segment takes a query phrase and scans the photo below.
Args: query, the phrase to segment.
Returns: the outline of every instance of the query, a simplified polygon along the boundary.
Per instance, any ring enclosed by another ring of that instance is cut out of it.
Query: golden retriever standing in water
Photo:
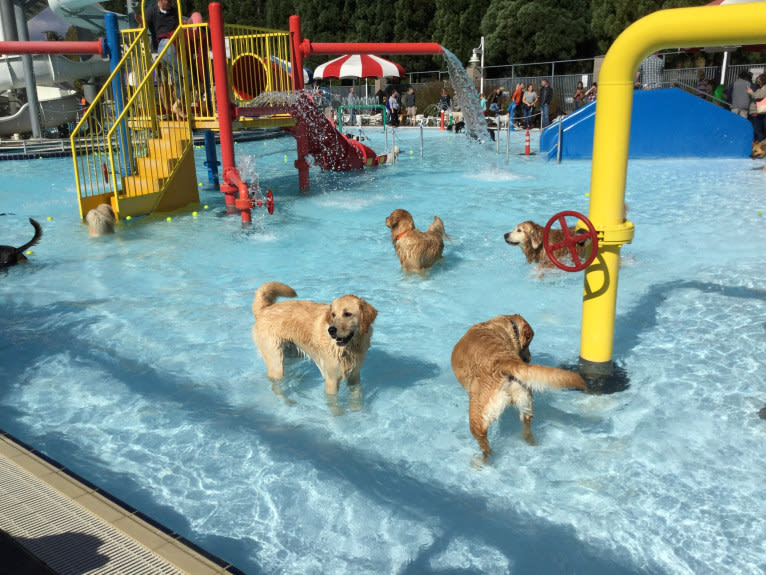
[[[487,437],[489,427],[502,413],[507,406],[515,405],[523,425],[523,435],[528,444],[535,445],[530,426],[533,416],[532,392],[553,389],[569,388],[586,389],[585,382],[578,374],[551,367],[529,364],[531,357],[528,347],[534,335],[532,328],[521,315],[501,315],[484,322],[473,325],[456,344],[451,355],[451,365],[456,377],[469,394],[469,418],[470,430],[477,441],[486,462],[492,452]]]
[[[360,384],[360,371],[370,345],[372,326],[378,311],[364,300],[354,295],[345,295],[334,300],[329,304],[298,300],[276,302],[277,297],[296,297],[296,293],[291,287],[279,282],[268,282],[257,288],[252,306],[255,322],[252,332],[254,342],[267,365],[267,376],[274,381],[283,378],[285,354],[294,346],[314,361],[325,379],[325,392],[329,395],[337,394],[340,383],[345,379],[350,387]]]
[[[103,203],[90,210],[86,215],[85,219],[88,226],[89,236],[94,237],[115,233],[115,215],[110,205]]]
[[[526,221],[517,225],[514,230],[503,235],[506,243],[516,246],[520,246],[526,258],[527,263],[537,263],[546,267],[552,267],[553,264],[543,246],[543,235],[544,227],[531,221]],[[557,244],[565,239],[563,230],[551,228],[549,232],[549,245]],[[581,260],[587,259],[591,244],[590,240],[585,240],[576,246],[577,253]],[[571,256],[568,247],[564,246],[555,250],[554,254],[559,261]],[[573,226],[569,230],[571,235],[576,235],[577,231]]]
[[[391,229],[391,239],[404,270],[420,272],[429,268],[442,256],[444,245],[444,239],[448,238],[442,221],[437,215],[425,233],[416,229],[413,218],[409,212],[403,209],[396,209],[386,218],[385,225]]]

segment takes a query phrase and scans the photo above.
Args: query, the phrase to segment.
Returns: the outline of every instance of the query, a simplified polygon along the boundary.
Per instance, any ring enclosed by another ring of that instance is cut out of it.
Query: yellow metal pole
[[[599,233],[599,255],[585,272],[581,336],[580,359],[585,366],[597,367],[608,363],[612,360],[620,249],[622,244],[631,242],[633,235],[633,224],[625,220],[624,201],[632,107],[634,74],[643,59],[649,54],[662,48],[687,48],[707,46],[766,44],[766,2],[747,3],[664,10],[653,13],[634,23],[618,37],[606,55],[599,74],[590,195],[589,218]]]

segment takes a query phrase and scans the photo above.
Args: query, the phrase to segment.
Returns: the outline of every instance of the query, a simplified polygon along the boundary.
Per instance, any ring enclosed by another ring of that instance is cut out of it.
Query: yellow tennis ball
[[[53,217],[52,216],[48,216],[47,219],[47,221],[53,221]]]
[[[171,222],[172,221],[172,217],[168,216],[166,219],[167,222]]]
[[[207,205],[205,205],[203,206],[205,210],[209,209],[209,206]]]
[[[198,216],[198,212],[197,211],[193,211],[192,214],[192,216],[196,218]]]
[[[31,250],[28,250],[24,253],[27,255],[32,255],[35,253]]]
[[[126,216],[126,221],[130,221],[132,218],[132,216]]]

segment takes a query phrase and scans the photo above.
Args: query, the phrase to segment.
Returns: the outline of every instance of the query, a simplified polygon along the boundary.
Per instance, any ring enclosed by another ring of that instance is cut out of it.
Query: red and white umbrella
[[[404,69],[398,64],[375,55],[367,54],[359,55],[344,55],[316,67],[313,74],[314,79],[344,79],[390,77],[398,78],[405,75]]]

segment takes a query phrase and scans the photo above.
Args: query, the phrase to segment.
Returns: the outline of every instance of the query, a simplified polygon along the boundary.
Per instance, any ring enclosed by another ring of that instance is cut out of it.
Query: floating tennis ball
[[[198,216],[198,212],[197,211],[193,211],[192,214],[192,216],[196,218]]]
[[[54,218],[52,216],[48,216],[47,219],[47,221],[53,221]]]
[[[35,253],[31,250],[28,250],[24,253],[27,255],[32,255]]]
[[[126,221],[128,221],[132,220],[132,216],[126,216]]]
[[[171,222],[172,221],[172,217],[170,216],[169,215],[166,219],[167,222]]]
[[[209,206],[208,205],[204,205],[203,207],[205,210],[209,209]]]

